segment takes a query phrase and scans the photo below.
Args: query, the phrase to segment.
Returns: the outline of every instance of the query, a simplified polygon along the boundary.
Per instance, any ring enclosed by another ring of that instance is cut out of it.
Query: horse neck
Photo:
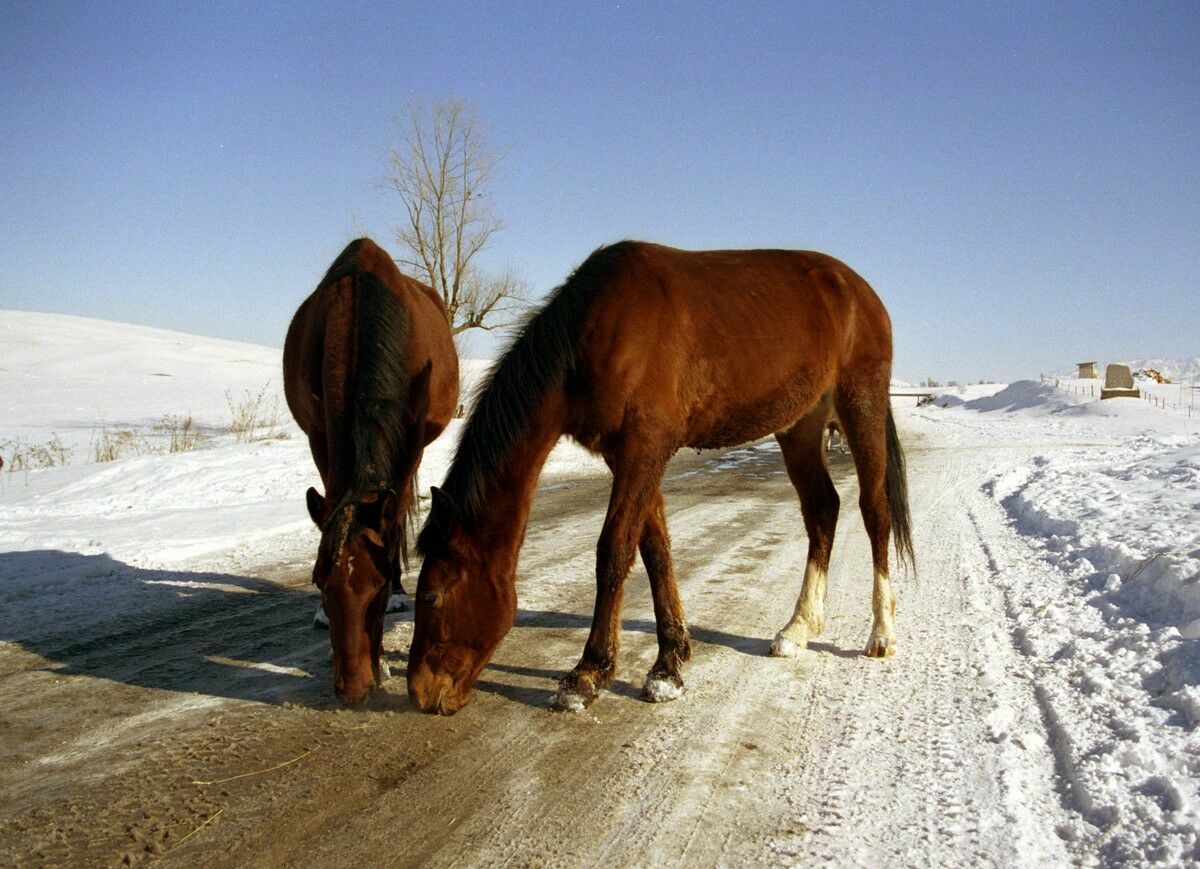
[[[563,432],[565,398],[559,391],[547,397],[526,434],[508,454],[502,471],[489,481],[482,509],[470,533],[477,547],[500,571],[505,580],[514,582],[517,559],[524,536],[540,473],[548,456]]]

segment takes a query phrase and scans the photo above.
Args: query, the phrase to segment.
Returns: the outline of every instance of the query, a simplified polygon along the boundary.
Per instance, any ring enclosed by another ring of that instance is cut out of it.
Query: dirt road
[[[971,493],[956,488],[954,454],[909,445],[919,578],[896,581],[898,655],[881,663],[858,655],[869,629],[870,563],[848,459],[833,462],[843,506],[829,583],[828,630],[801,659],[768,659],[769,640],[792,612],[806,547],[798,506],[773,444],[676,459],[664,485],[681,593],[692,630],[694,654],[683,699],[660,706],[638,701],[638,689],[656,651],[649,590],[639,563],[627,586],[621,667],[617,683],[584,715],[546,711],[557,678],[578,660],[591,618],[595,542],[608,492],[606,480],[548,481],[538,499],[521,560],[518,623],[481,678],[470,706],[450,719],[410,711],[402,677],[412,624],[408,613],[393,619],[385,643],[395,677],[368,710],[338,711],[329,685],[327,636],[308,627],[315,600],[306,552],[290,551],[284,566],[224,574],[143,572],[105,558],[53,552],[0,554],[0,570],[26,579],[5,596],[0,666],[0,863],[277,865],[446,864],[909,863],[1019,862],[1028,847],[1066,859],[1053,829],[1062,812],[1041,717],[1004,621],[1002,600],[986,581],[988,556],[971,523]],[[66,576],[88,575],[87,596]]]

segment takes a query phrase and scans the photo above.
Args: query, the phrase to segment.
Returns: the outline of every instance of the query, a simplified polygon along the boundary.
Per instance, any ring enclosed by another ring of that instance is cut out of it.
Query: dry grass
[[[7,439],[0,442],[0,455],[4,460],[4,469],[11,473],[62,466],[68,463],[72,451],[64,445],[56,432],[44,443],[29,443],[19,439]]]
[[[111,429],[103,425],[93,439],[91,454],[93,461],[97,463],[110,462],[129,455],[140,455],[151,452],[150,444],[132,429]]]
[[[190,415],[184,416],[173,414],[166,414],[154,427],[154,432],[168,439],[166,451],[170,453],[177,453],[189,451],[195,449],[208,440],[208,435],[201,431],[194,423]]]
[[[245,442],[271,439],[277,437],[276,431],[280,423],[279,397],[275,392],[269,392],[269,384],[264,384],[258,391],[244,390],[240,399],[236,399],[231,391],[226,391],[226,398],[231,417],[230,429],[238,442]]]

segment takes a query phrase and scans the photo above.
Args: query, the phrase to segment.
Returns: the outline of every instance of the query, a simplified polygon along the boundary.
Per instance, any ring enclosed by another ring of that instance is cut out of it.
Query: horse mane
[[[362,248],[367,239],[359,239],[350,243],[334,262],[321,283],[326,284],[348,277],[355,278],[355,312],[356,330],[354,371],[348,406],[348,431],[353,447],[352,483],[345,497],[353,498],[365,491],[392,489],[395,475],[408,454],[406,412],[410,389],[406,350],[411,341],[411,324],[403,302],[376,273],[365,268],[362,261]],[[407,559],[407,519],[398,523],[400,555]]]
[[[547,392],[562,386],[575,365],[577,345],[588,306],[602,286],[602,279],[615,272],[629,246],[628,241],[596,249],[559,287],[552,291],[547,302],[524,321],[516,336],[474,395],[472,411],[466,422],[453,460],[441,488],[455,506],[457,519],[471,523],[478,519],[485,504],[488,483],[500,473],[511,450],[523,439]],[[437,545],[430,516],[417,539],[417,548],[424,555]]]

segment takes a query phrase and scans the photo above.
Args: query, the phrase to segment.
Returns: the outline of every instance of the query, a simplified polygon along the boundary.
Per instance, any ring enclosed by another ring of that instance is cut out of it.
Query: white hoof
[[[381,684],[391,678],[391,672],[388,663],[382,657],[379,662],[379,682]]]
[[[647,702],[657,703],[674,701],[683,695],[683,687],[679,686],[668,680],[660,678],[648,678],[643,688],[642,696]]]
[[[313,627],[327,629],[329,626],[329,620],[322,606],[319,606],[316,611],[314,616],[313,623]]]
[[[392,593],[389,598],[388,603],[386,608],[386,612],[401,612],[406,611],[408,607],[405,596],[401,594]]]
[[[585,711],[587,705],[583,696],[579,694],[560,690],[551,698],[550,705],[551,709],[556,711],[578,713]]]
[[[770,650],[770,655],[774,657],[794,658],[799,656],[807,648],[786,637],[783,633],[778,633],[772,643]]]

